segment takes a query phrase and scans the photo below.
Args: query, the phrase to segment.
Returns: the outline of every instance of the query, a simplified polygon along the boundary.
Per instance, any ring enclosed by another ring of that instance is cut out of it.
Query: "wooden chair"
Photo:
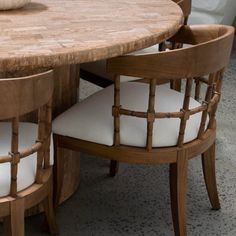
[[[104,88],[114,83],[112,76],[106,71],[106,60],[101,60],[93,62],[85,63],[84,63],[80,65],[80,77],[85,80],[89,81],[95,84]],[[179,5],[183,12],[184,18],[184,24],[187,25],[189,15],[191,14],[191,1],[193,0],[171,0],[173,1]],[[168,44],[168,45],[164,42],[159,45],[155,45],[144,49],[133,52],[133,54],[138,54],[156,52],[165,50],[168,47],[170,50],[173,45],[174,44]],[[124,77],[122,75],[121,81],[130,81],[139,79],[140,78]],[[176,82],[176,85],[172,85],[173,88],[179,89],[180,85],[181,84]],[[177,46],[176,44],[175,47]]]
[[[170,40],[174,42],[192,44],[191,47],[144,55],[127,55],[108,60],[107,69],[113,76],[115,83],[77,104],[60,116],[53,122],[54,140],[56,155],[62,148],[85,152],[117,161],[132,163],[159,164],[169,163],[171,205],[175,235],[187,236],[186,223],[186,200],[187,172],[188,160],[202,154],[202,165],[209,198],[213,209],[219,209],[220,205],[217,190],[215,174],[215,148],[216,126],[215,116],[221,93],[221,88],[224,69],[229,60],[234,34],[234,28],[229,26],[210,25],[202,26],[183,26],[177,34]],[[172,79],[185,78],[185,93],[178,92],[163,85],[157,86],[158,79]],[[136,76],[149,79],[149,84],[134,82],[120,83],[120,75]],[[57,190],[60,194],[63,179],[58,176]],[[206,89],[201,104],[201,86],[205,85]],[[191,98],[194,81],[195,83],[195,95]],[[63,167],[60,163],[60,158],[57,158],[58,169]]]
[[[54,211],[52,207],[52,167],[53,161],[50,157],[51,125],[51,101],[53,90],[53,82],[52,71],[48,71],[40,74],[25,77],[15,78],[0,79],[0,106],[1,110],[0,115],[0,201],[0,217],[3,218],[3,224],[6,235],[19,236],[24,236],[24,216],[25,210],[43,202],[47,222],[51,234],[57,233],[57,227],[55,219]],[[38,124],[23,122],[19,122],[20,117],[38,109]]]

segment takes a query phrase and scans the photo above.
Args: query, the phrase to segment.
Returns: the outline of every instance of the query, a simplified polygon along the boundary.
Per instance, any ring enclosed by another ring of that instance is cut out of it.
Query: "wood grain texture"
[[[114,0],[107,1],[103,0],[41,0],[38,2],[33,2],[18,10],[12,11],[1,12],[0,17],[0,71],[16,69],[20,67],[29,66],[34,67],[55,66],[85,62],[117,56],[146,47],[160,42],[172,36],[179,28],[183,20],[182,10],[175,3],[170,0],[122,0],[118,1]]]
[[[153,78],[175,80],[179,80],[179,78],[202,77],[214,71],[215,72],[220,70],[225,67],[228,63],[234,37],[234,28],[230,26],[226,27],[219,25],[193,25],[191,26],[183,26],[174,37],[170,39],[170,41],[195,45],[195,46],[188,48],[184,48],[179,50],[175,50],[175,59],[172,64],[173,58],[172,50],[166,52],[141,55],[127,55],[114,58],[107,61],[107,72],[113,74],[117,74],[145,78]],[[219,52],[216,56],[215,54],[215,49]],[[160,67],[155,67],[155,65],[163,65]],[[185,59],[184,63],[182,60],[183,56]],[[186,68],[186,62],[188,62],[188,67]],[[204,42],[208,41],[208,43]]]
[[[60,114],[68,109],[77,102],[77,89],[79,82],[80,75],[79,74],[79,65],[66,65],[54,68],[54,86],[53,103],[52,112],[53,118]],[[57,188],[56,186],[59,180],[61,187],[61,192],[55,197],[57,204],[61,203],[68,199],[77,189],[79,185],[80,181],[80,153],[67,149],[60,149],[61,153],[58,157],[63,160],[59,163],[63,164],[58,169],[54,168],[54,175],[59,178],[54,178],[54,187]],[[55,155],[55,167],[57,162],[57,154]]]
[[[7,79],[0,79],[1,86],[0,101],[0,105],[2,112],[4,109],[4,113],[0,113],[0,119],[7,119],[11,117],[21,116],[22,115],[40,107],[47,101],[51,98],[52,93],[53,89],[53,80],[48,82],[47,78],[49,74],[46,72],[39,75],[22,77],[21,79],[17,79],[11,82]],[[22,89],[25,92],[22,95]],[[44,90],[46,86],[47,90]]]
[[[10,215],[4,218],[4,222],[3,220],[5,235],[8,236],[23,236],[25,235],[24,230],[24,213],[25,209],[24,204],[24,198],[20,199],[18,199],[10,203]]]
[[[170,194],[171,199],[171,203],[172,217],[175,234],[175,236],[186,236],[187,234],[186,221],[186,204],[187,182],[187,175],[188,159],[186,151],[180,150],[182,151],[178,152],[177,162],[175,163],[170,164],[169,171]]]
[[[204,178],[208,194],[210,202],[212,206],[212,209],[217,210],[221,208],[219,199],[218,195],[216,179],[215,168],[215,142],[207,151],[202,154],[202,167],[204,175]]]
[[[57,138],[55,136],[54,138],[54,148],[55,152],[54,154],[55,158],[54,169],[54,203],[55,207],[58,207],[58,205],[68,199],[77,189],[79,185],[80,181],[80,154],[79,152],[75,152],[71,150],[62,148],[59,147]]]

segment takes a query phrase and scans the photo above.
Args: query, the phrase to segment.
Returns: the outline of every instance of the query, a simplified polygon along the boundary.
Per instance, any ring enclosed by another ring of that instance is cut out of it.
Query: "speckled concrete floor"
[[[60,236],[74,236],[76,235],[87,236],[166,236],[173,235],[173,230],[171,218],[168,182],[168,166],[164,165],[160,166],[152,166],[121,164],[120,171],[118,175],[114,178],[107,177],[109,162],[106,160],[83,154],[81,160],[81,182],[79,190],[67,202],[60,206],[57,217],[60,227]],[[201,168],[200,158],[196,158],[190,162],[189,166],[188,181],[188,192],[187,197],[188,209],[187,213],[188,217],[188,236],[236,236],[236,41],[229,67],[226,72],[223,88],[223,96],[217,117],[218,119],[217,148],[216,153],[217,159],[216,163],[219,192],[222,208],[220,211],[211,211],[204,183]],[[40,226],[42,215],[26,218],[26,235],[30,235],[35,236],[44,234],[40,232]],[[86,82],[82,81],[82,97],[85,97],[98,89]]]

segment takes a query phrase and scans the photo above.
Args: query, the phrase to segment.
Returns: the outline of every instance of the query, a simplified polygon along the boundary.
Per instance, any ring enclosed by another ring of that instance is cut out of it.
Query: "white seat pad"
[[[129,55],[139,55],[153,53],[157,53],[161,52],[159,50],[159,44],[155,44],[155,45],[142,49],[138,50],[128,54]]]
[[[53,123],[53,132],[60,135],[67,136],[110,146],[113,145],[113,119],[112,112],[114,88],[112,85],[94,94],[80,103],[78,103],[55,119]],[[131,109],[137,111],[146,111],[148,106],[149,86],[146,84],[134,82],[127,82],[125,83],[121,83],[121,104],[123,108]],[[123,116],[121,116],[121,144],[143,147],[146,145],[146,133],[147,126],[146,119],[142,118]],[[153,141],[153,147],[163,147],[176,145],[179,131],[180,119],[174,118],[156,119],[154,124]],[[155,108],[156,112],[168,112],[179,111],[182,107],[184,95],[183,94],[170,89],[165,85],[157,86],[156,101]],[[188,142],[196,138],[201,118],[201,114],[199,113],[193,116],[188,120],[184,142]],[[190,108],[196,107],[201,104],[192,98],[191,97]]]
[[[34,183],[35,179],[37,159],[37,152],[27,157],[22,159],[18,165],[17,186],[17,191],[20,191],[28,187]],[[38,125],[31,123],[21,122],[19,128],[19,151],[23,149],[31,147],[35,142],[37,138]],[[6,155],[11,149],[11,124],[7,122],[0,122],[0,155]],[[11,179],[10,163],[0,164],[0,197],[8,195],[10,191],[10,177]],[[53,153],[51,147],[51,164],[53,164]]]

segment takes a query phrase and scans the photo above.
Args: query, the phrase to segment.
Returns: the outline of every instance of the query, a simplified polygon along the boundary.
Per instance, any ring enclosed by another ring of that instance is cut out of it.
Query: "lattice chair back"
[[[27,158],[32,154],[37,152],[37,166],[35,182],[41,184],[44,170],[50,166],[50,156],[51,118],[51,100],[53,92],[53,82],[52,71],[48,71],[43,73],[31,76],[16,78],[0,79],[0,105],[1,109],[0,116],[0,121],[8,120],[11,124],[11,147],[8,154],[0,157],[0,164],[5,163],[10,163],[11,167],[10,194],[11,197],[17,197],[17,177],[18,165],[22,158]],[[19,150],[19,121],[20,117],[35,110],[38,110],[38,137],[35,137],[35,143],[34,145],[23,150]]]
[[[107,68],[109,73],[113,74],[115,82],[114,89],[114,104],[113,108],[114,124],[114,142],[115,146],[120,146],[120,116],[122,115],[138,117],[147,119],[147,128],[146,149],[150,151],[153,146],[153,124],[156,119],[173,118],[180,119],[179,133],[176,145],[183,148],[186,125],[190,117],[197,113],[201,113],[201,120],[197,138],[201,139],[205,131],[214,127],[215,115],[220,97],[222,81],[224,70],[229,60],[234,36],[234,28],[229,26],[213,25],[206,25],[202,26],[183,26],[180,30],[171,40],[177,43],[193,44],[191,47],[161,52],[153,54],[139,55],[138,56],[132,55],[117,57],[108,61]],[[125,109],[120,102],[120,75],[135,76],[149,79],[149,98],[147,111],[143,112]],[[156,84],[158,79],[169,79],[173,81],[179,78],[185,78],[185,90],[182,108],[178,111],[174,112],[155,112],[155,102]],[[199,99],[200,82],[206,83],[207,87],[205,94],[204,101],[197,107],[191,108],[189,107],[193,81],[196,80],[195,98]]]

